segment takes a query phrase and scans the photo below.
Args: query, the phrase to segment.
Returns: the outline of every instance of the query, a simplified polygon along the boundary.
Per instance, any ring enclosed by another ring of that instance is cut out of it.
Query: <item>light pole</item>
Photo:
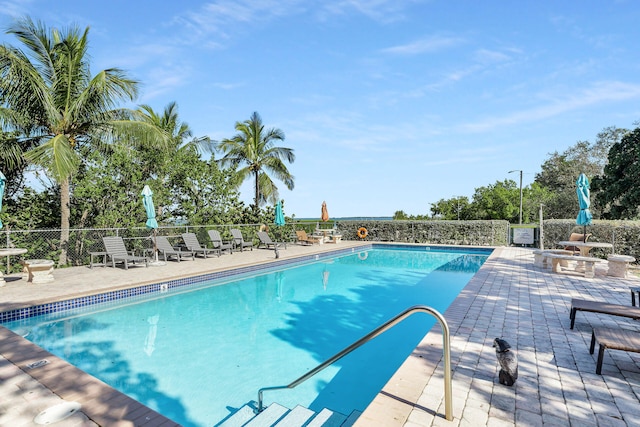
[[[522,214],[523,200],[522,183],[522,179],[523,171],[521,170],[512,170],[507,173],[519,172],[520,174],[520,198],[519,217],[519,224],[522,224]]]

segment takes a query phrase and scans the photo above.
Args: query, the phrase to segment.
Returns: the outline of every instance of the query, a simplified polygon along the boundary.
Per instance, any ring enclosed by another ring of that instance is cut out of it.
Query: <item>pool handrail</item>
[[[444,383],[445,413],[446,420],[453,421],[452,392],[452,379],[450,355],[450,334],[448,325],[444,317],[436,310],[427,306],[416,305],[409,308],[386,322],[369,333],[295,380],[288,385],[267,387],[259,389],[258,394],[258,400],[257,413],[263,411],[263,392],[271,390],[288,389],[294,388],[359,347],[388,330],[413,314],[421,312],[433,315],[437,319],[441,326],[443,334]]]

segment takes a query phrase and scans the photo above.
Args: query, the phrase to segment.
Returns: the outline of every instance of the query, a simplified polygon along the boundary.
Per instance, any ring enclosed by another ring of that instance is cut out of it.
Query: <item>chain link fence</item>
[[[67,250],[67,266],[75,266],[90,265],[90,252],[99,252],[104,251],[103,236],[121,236],[129,249],[139,255],[143,254],[144,250],[153,247],[153,231],[144,227],[136,228],[110,228],[70,229]],[[47,259],[59,264],[61,233],[61,229],[25,230],[12,230],[5,228],[0,231],[0,248],[23,248],[28,250],[22,257],[29,259]],[[181,234],[187,232],[195,233],[202,245],[210,245],[207,230],[214,229],[218,230],[224,240],[231,240],[230,228],[240,229],[246,240],[256,240],[256,233],[259,229],[260,224],[237,224],[235,225],[195,226],[165,226],[157,228],[157,234],[168,238],[174,244],[178,246],[181,242]],[[4,257],[0,254],[3,272],[9,273],[21,271],[22,267],[15,257]],[[276,230],[280,240],[289,240],[296,224],[289,224]]]

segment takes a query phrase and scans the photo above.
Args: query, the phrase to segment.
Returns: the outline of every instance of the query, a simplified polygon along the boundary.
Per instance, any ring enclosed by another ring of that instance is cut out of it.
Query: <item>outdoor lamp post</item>
[[[523,200],[522,183],[522,179],[523,171],[521,170],[512,170],[507,173],[519,172],[520,176],[520,198],[519,217],[519,224],[522,224],[522,214]]]

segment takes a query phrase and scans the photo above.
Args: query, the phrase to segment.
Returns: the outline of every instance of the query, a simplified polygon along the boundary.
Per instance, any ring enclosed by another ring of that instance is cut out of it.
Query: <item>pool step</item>
[[[254,407],[250,404],[245,405],[233,414],[214,427],[349,427],[353,425],[362,412],[354,410],[348,417],[340,413],[332,411],[326,408],[318,413],[299,405],[291,410],[274,402],[259,414],[255,416]]]

